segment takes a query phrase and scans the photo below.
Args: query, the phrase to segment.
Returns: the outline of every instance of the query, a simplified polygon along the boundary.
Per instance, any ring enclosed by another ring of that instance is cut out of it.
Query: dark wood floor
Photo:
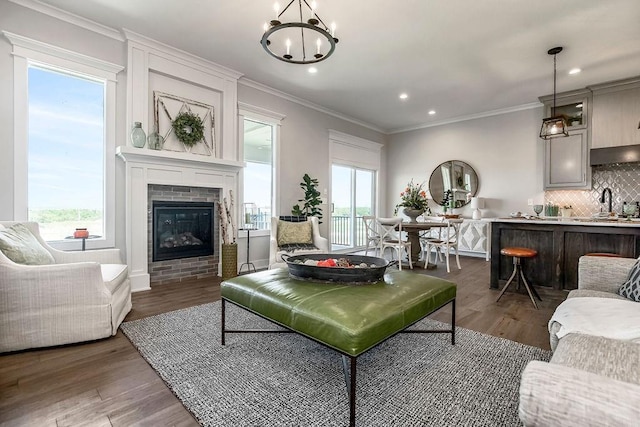
[[[146,425],[153,426],[183,426],[198,425],[195,420],[142,358],[122,333],[118,332],[116,336],[95,342],[38,350],[32,350],[0,356],[0,425],[15,426],[69,426],[73,425],[116,426]],[[539,310],[534,309],[527,295],[510,292],[506,293],[499,303],[495,303],[498,291],[489,289],[489,263],[483,259],[463,257],[461,261],[463,268],[459,272],[455,266],[449,275],[441,265],[438,269],[419,272],[449,279],[458,284],[456,325],[549,350],[547,324],[556,306],[567,296],[564,292],[539,288],[542,299]],[[133,294],[133,310],[126,316],[126,321],[219,300],[219,280],[208,280],[165,285],[143,292]],[[444,310],[431,316],[447,323],[450,319],[450,313]]]

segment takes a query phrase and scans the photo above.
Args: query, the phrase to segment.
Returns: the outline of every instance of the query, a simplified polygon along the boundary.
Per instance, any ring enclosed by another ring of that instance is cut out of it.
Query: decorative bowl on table
[[[460,218],[460,215],[458,214],[438,214],[439,217],[443,217],[446,219],[456,219]]]
[[[375,283],[382,280],[386,269],[393,264],[383,258],[368,256],[336,254],[321,254],[316,253],[291,256],[283,256],[282,259],[287,263],[289,274],[293,278],[332,283],[359,284]],[[332,259],[333,263],[324,263]]]

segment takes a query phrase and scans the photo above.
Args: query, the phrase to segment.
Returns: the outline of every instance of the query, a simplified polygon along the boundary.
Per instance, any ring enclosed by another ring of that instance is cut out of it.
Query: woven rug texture
[[[347,392],[340,354],[297,334],[227,334],[225,347],[220,344],[220,301],[124,323],[120,328],[146,360],[158,373],[173,392],[203,426],[347,426],[349,414]],[[549,360],[550,352],[534,347],[456,327],[456,345],[451,345],[449,334],[399,334],[357,358],[356,426],[518,426],[518,391],[521,372],[530,360]],[[273,324],[231,304],[227,304],[227,327],[232,329],[249,328],[278,328]],[[446,324],[425,318],[414,328],[447,328]]]

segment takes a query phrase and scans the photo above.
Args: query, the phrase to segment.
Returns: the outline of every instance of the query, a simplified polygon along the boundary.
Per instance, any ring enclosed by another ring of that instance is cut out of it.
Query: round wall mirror
[[[453,200],[453,208],[459,208],[464,206],[468,203],[470,198],[476,195],[478,188],[478,178],[474,169],[468,164],[462,161],[455,160],[444,162],[434,169],[429,180],[429,190],[432,198],[438,205],[443,205],[447,202]]]

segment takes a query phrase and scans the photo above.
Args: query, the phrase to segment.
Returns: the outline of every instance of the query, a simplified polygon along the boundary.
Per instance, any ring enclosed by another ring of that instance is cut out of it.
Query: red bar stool
[[[515,277],[519,274],[532,301],[535,308],[538,309],[534,296],[541,301],[541,299],[534,287],[529,285],[522,270],[521,259],[524,258],[532,258],[537,256],[537,251],[532,249],[519,247],[508,247],[501,249],[500,254],[513,257],[514,270],[507,282],[501,291],[496,301],[498,302]]]

